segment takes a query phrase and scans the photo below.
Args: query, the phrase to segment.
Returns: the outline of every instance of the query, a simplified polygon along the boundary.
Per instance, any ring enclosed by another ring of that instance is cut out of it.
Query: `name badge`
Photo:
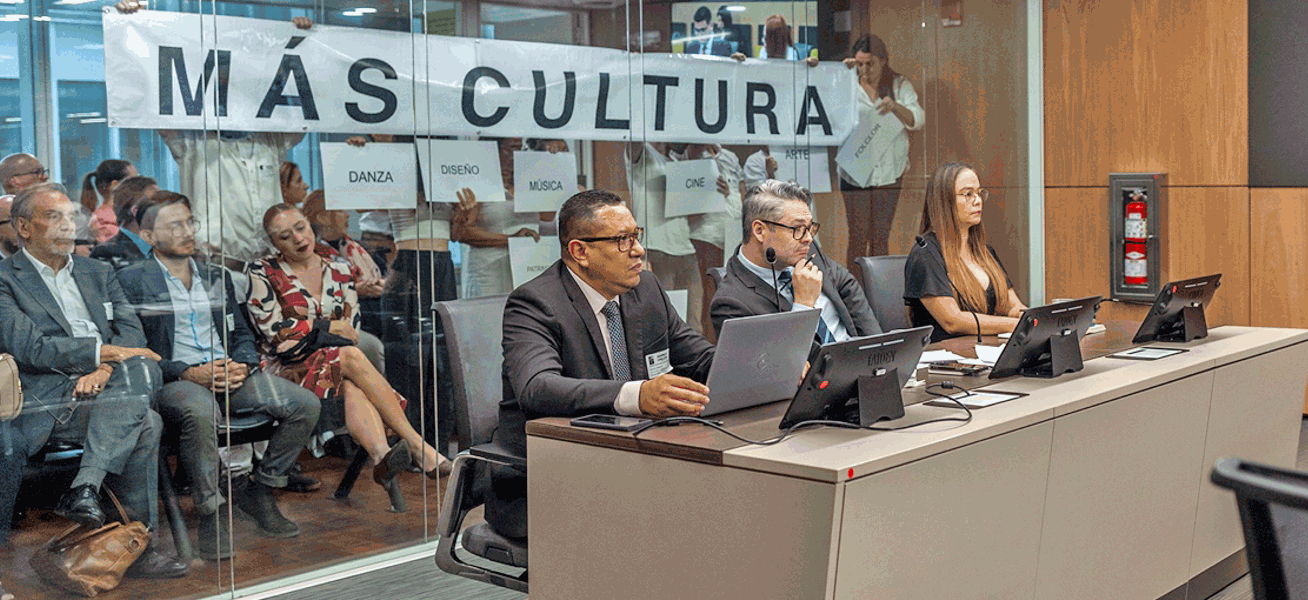
[[[645,359],[647,369],[648,377],[653,378],[672,371],[672,367],[670,363],[670,351],[667,349],[651,354],[646,354]]]
[[[110,321],[114,321],[114,309],[113,304],[110,300],[109,302],[104,302],[103,305],[105,313],[106,320]]]
[[[226,328],[227,332],[234,332],[235,328],[235,313],[228,313],[226,316]]]

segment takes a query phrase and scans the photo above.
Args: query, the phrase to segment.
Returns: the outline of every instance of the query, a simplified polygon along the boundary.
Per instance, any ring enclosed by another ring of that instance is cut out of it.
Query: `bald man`
[[[0,159],[0,182],[6,194],[16,194],[21,190],[31,185],[46,182],[48,178],[48,173],[42,164],[35,156],[24,153],[15,153]]]
[[[11,211],[14,195],[4,195],[0,197],[0,257],[6,258],[15,253],[19,250],[17,234],[11,222]]]

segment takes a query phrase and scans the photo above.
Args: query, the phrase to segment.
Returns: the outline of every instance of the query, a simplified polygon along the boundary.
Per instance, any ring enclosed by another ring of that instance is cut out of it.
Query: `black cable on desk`
[[[962,389],[964,397],[973,395],[971,392],[951,382],[946,381],[941,383],[929,385],[923,390],[930,395],[946,399],[954,403],[966,413],[966,417],[942,417],[900,427],[886,427],[866,426],[861,429],[876,431],[899,431],[934,423],[949,422],[957,422],[966,423],[972,421],[973,415],[971,410],[957,399],[947,394],[932,391],[931,387],[940,387],[944,389]]]

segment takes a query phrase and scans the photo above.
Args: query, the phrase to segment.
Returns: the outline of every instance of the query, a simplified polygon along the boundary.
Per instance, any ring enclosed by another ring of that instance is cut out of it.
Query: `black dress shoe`
[[[406,440],[399,440],[384,456],[381,462],[373,467],[373,479],[379,485],[385,487],[412,463],[412,458]]]
[[[70,490],[61,497],[54,511],[56,515],[69,519],[89,528],[98,528],[103,526],[106,518],[99,502],[99,491],[91,485],[82,485]]]
[[[203,559],[213,561],[229,559],[235,554],[232,545],[230,522],[227,504],[219,505],[217,512],[206,515],[198,515],[196,554]]]
[[[175,559],[164,555],[155,550],[153,546],[149,546],[145,551],[124,573],[125,577],[137,579],[154,579],[177,578],[185,576],[189,570],[189,566]]]
[[[284,538],[294,537],[300,535],[300,528],[281,513],[275,501],[272,488],[259,482],[247,478],[234,489],[233,502],[238,516],[256,523],[259,533],[267,537]]]
[[[287,484],[283,489],[289,492],[300,493],[311,493],[318,490],[322,487],[321,481],[294,470],[287,474],[288,479]]]

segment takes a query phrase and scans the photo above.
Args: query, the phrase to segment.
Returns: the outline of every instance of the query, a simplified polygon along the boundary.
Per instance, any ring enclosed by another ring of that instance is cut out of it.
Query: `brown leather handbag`
[[[20,377],[16,362],[11,354],[0,354],[0,421],[12,420],[22,412],[24,401]]]
[[[33,554],[29,562],[32,568],[46,581],[62,589],[88,597],[93,597],[102,592],[115,589],[120,583],[124,573],[144,552],[150,540],[150,530],[143,523],[129,520],[125,511],[114,494],[109,490],[108,495],[117,510],[122,522],[110,522],[96,529],[75,525],[53,539]]]

